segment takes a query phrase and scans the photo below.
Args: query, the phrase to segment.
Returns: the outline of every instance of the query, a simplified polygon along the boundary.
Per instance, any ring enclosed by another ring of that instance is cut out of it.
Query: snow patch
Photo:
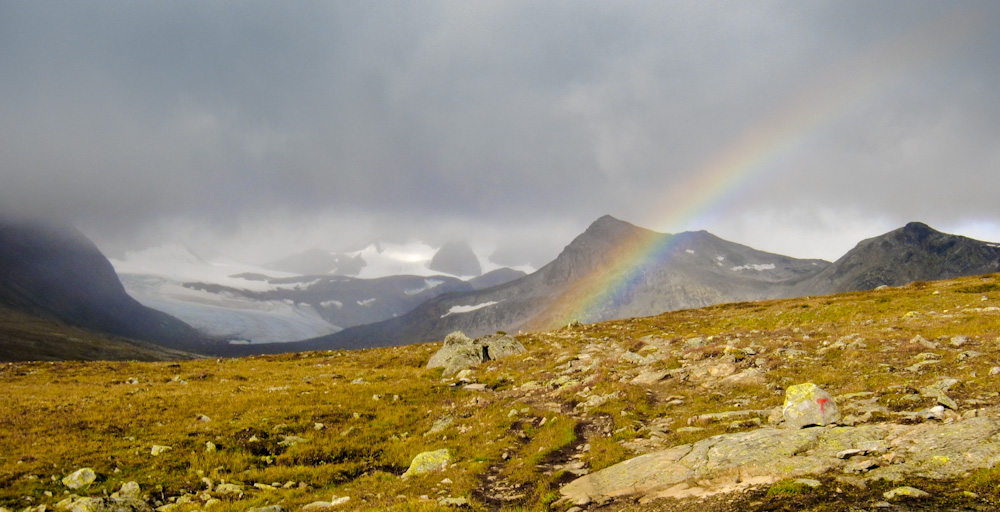
[[[716,260],[720,262],[721,262],[725,260],[725,257],[723,256],[716,256]]]
[[[777,267],[773,264],[750,264],[746,265],[730,267],[732,271],[749,270],[763,271],[766,270],[772,270]]]
[[[416,295],[428,290],[432,289],[444,283],[445,282],[441,280],[429,279],[425,279],[423,287],[415,289],[408,289],[403,291],[407,295]]]
[[[341,301],[335,300],[327,300],[329,301],[324,301],[320,303],[320,306],[323,307],[327,308],[331,307],[335,307],[339,309],[343,307],[343,303]]]
[[[452,314],[466,313],[480,309],[498,304],[503,301],[490,301],[488,302],[482,303],[474,305],[458,306],[452,306],[447,313],[441,316],[442,319]]]
[[[685,252],[689,254],[695,254],[695,251],[690,249],[686,249]]]
[[[377,298],[371,298],[369,299],[368,299],[357,301],[358,306],[367,306],[375,302],[376,302]]]

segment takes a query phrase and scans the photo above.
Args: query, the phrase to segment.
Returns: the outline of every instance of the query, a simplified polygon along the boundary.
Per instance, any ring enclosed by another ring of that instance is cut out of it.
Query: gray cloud
[[[992,196],[1000,183],[998,137],[1000,101],[994,90],[1000,74],[1000,8],[988,5],[906,1],[865,4],[778,2],[743,3],[701,2],[445,2],[162,3],[0,3],[0,211],[69,217],[111,251],[171,238],[260,260],[314,244],[335,248],[378,236],[441,239],[466,236],[482,247],[497,247],[498,258],[543,263],[604,212],[659,230],[707,229],[742,243],[799,256],[838,257],[845,243],[915,219],[946,229],[975,227],[977,234],[1000,233],[1000,209]],[[818,118],[786,134],[774,156],[733,174],[753,178],[684,212],[672,212],[665,199],[713,173],[706,165],[783,117],[816,109]]]

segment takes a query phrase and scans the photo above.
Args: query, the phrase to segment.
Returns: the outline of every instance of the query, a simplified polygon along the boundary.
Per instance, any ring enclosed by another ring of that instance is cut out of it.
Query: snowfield
[[[773,264],[748,264],[746,265],[730,267],[732,271],[749,270],[761,271],[768,270],[772,270],[777,267]]]
[[[215,293],[187,288],[177,281],[156,276],[128,274],[121,274],[120,278],[128,293],[145,306],[162,311],[178,318],[207,336],[224,339],[248,341],[254,343],[285,342],[294,341],[335,333],[342,329],[325,321],[311,306],[286,300],[276,301],[258,301],[227,293]]]
[[[442,319],[452,314],[456,314],[465,313],[473,311],[498,304],[503,301],[491,301],[489,302],[481,303],[476,305],[456,306],[451,307],[448,312],[441,316]]]

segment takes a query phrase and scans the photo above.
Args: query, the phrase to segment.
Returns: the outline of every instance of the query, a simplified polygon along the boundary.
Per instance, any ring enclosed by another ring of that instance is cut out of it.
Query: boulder
[[[898,482],[918,478],[946,481],[958,479],[978,469],[993,467],[1000,458],[1000,418],[973,417],[948,424],[935,423],[907,424],[884,423],[854,427],[811,428],[807,429],[765,428],[744,432],[713,436],[697,442],[639,456],[574,480],[560,489],[562,505],[632,496],[642,503],[646,500],[710,495],[741,490],[751,486],[830,473],[853,473],[864,480]],[[894,497],[905,496],[900,490]]]
[[[456,331],[447,336],[441,349],[431,357],[427,364],[427,368],[434,368],[443,367],[445,376],[454,375],[463,370],[487,361],[525,352],[523,345],[512,337],[504,334],[487,335],[474,340],[469,338],[463,333]]]
[[[786,425],[792,428],[803,428],[809,426],[824,426],[835,423],[841,419],[841,414],[831,395],[811,382],[791,386],[786,390],[785,399],[782,409],[782,415]]]
[[[68,475],[62,479],[62,483],[69,489],[78,489],[86,486],[92,483],[96,480],[96,475],[91,468],[81,468]]]
[[[412,461],[410,466],[402,476],[403,479],[426,474],[431,472],[444,470],[451,461],[450,452],[446,449],[441,449],[430,452],[423,452],[417,455]]]

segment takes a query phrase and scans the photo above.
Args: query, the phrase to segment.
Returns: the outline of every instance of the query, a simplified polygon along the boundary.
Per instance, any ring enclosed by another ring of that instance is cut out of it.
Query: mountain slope
[[[903,227],[880,236],[862,241],[844,256],[815,276],[795,288],[792,295],[814,295],[873,289],[881,285],[898,286],[921,280],[936,280],[996,272],[1000,271],[1000,245],[974,240],[966,237],[941,233],[922,223],[912,222]]]
[[[0,306],[0,361],[6,362],[19,361],[63,361],[67,360],[88,361],[161,361],[185,359],[194,359],[196,355],[167,348],[151,343],[99,333],[82,328],[67,325],[59,321],[43,318]]]
[[[169,315],[143,306],[127,295],[111,264],[88,239],[72,227],[59,225],[24,222],[0,222],[0,303],[14,310],[105,333],[152,342],[173,348],[192,350],[204,348],[204,340],[194,329]]]

